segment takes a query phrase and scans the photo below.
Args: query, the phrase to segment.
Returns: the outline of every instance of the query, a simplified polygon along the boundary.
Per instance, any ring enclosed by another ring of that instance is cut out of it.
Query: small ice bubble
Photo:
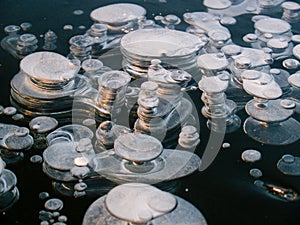
[[[36,164],[38,164],[42,162],[43,160],[43,158],[39,155],[34,155],[30,158],[30,162]]]
[[[39,195],[39,199],[44,200],[48,198],[50,197],[48,196],[50,196],[48,192],[41,192]]]
[[[83,30],[87,29],[86,28],[86,26],[82,25],[78,26],[78,29]]]
[[[87,184],[83,182],[82,182],[75,184],[74,189],[76,191],[83,191],[87,188]]]
[[[257,8],[253,7],[250,6],[246,8],[246,11],[251,12],[253,12],[257,10],[255,9]]]
[[[83,167],[87,166],[88,162],[89,162],[88,158],[84,157],[78,157],[74,159],[74,164],[79,167]]]
[[[16,114],[12,116],[12,119],[16,121],[19,121],[24,119],[24,115],[22,114]]]
[[[84,11],[83,10],[77,9],[78,10],[74,10],[73,13],[74,15],[78,16],[84,14]]]
[[[89,172],[90,174],[90,169],[87,167],[78,167],[76,166],[72,168],[70,172],[71,172],[72,176],[78,178],[83,178],[87,176],[88,176]]]
[[[73,30],[73,26],[71,25],[64,25],[63,29],[66,30]]]
[[[62,209],[63,207],[63,203],[60,199],[54,198],[47,200],[44,206],[47,210],[54,211],[58,211]]]
[[[6,115],[11,116],[17,113],[17,109],[14,107],[7,107],[3,109],[3,113]]]
[[[224,17],[220,20],[220,23],[223,25],[234,25],[238,22],[237,21],[234,17],[226,16]]]
[[[260,160],[261,158],[261,153],[259,151],[251,149],[244,151],[241,156],[241,159],[242,157],[243,161],[248,162],[255,162]]]
[[[222,148],[225,149],[230,147],[231,146],[230,143],[226,142],[225,141],[222,145]]]
[[[80,191],[75,191],[74,193],[74,197],[77,198],[78,198],[82,197],[86,195],[86,192],[84,191],[78,192]]]
[[[23,31],[25,31],[29,30],[32,26],[32,24],[28,22],[24,22],[19,26],[21,27]]]
[[[62,215],[58,217],[58,221],[61,222],[67,222],[67,217],[64,215]]]
[[[250,170],[249,173],[252,177],[256,178],[260,178],[262,175],[262,174],[261,170],[257,169],[258,168],[254,168]]]
[[[51,212],[43,210],[42,209],[39,213],[39,219],[45,221],[50,221],[52,217],[53,216]]]
[[[300,43],[300,35],[293,35],[292,37],[292,41],[296,43]]]
[[[282,160],[286,163],[293,163],[295,161],[295,157],[289,154],[284,155],[282,156]]]
[[[259,187],[264,188],[264,182],[260,180],[255,180],[254,182],[254,186],[255,185]]]
[[[88,118],[88,119],[83,120],[82,124],[85,126],[89,127],[94,126],[96,126],[96,121],[93,119]]]
[[[56,211],[54,212],[53,213],[53,217],[59,217],[60,215],[61,214],[57,211]]]
[[[289,69],[297,69],[299,67],[300,63],[298,60],[294,59],[287,59],[283,61],[282,64],[284,68]]]

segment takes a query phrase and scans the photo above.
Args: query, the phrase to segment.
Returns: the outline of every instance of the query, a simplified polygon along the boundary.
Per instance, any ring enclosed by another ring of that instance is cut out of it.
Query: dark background
[[[210,167],[202,172],[197,172],[191,176],[182,180],[182,185],[177,194],[195,205],[204,215],[209,225],[300,225],[300,208],[299,200],[292,202],[288,202],[273,196],[253,185],[254,178],[249,175],[250,168],[258,168],[262,170],[263,174],[262,180],[293,189],[300,193],[300,182],[299,177],[286,176],[279,172],[276,167],[277,162],[283,154],[290,153],[297,156],[299,149],[299,142],[284,147],[266,146],[262,145],[248,138],[241,129],[230,135],[226,135],[224,141],[228,141],[232,146],[227,149],[221,149],[216,159]],[[160,13],[164,15],[175,14],[179,16],[188,11],[205,11],[200,0],[170,0],[166,3],[161,3],[153,0],[137,1],[112,1],[88,0],[84,1],[76,0],[69,1],[59,0],[17,0],[13,1],[0,0],[0,38],[5,37],[4,26],[11,24],[19,25],[23,22],[30,22],[34,25],[29,32],[35,34],[39,39],[40,48],[44,42],[39,36],[51,29],[58,35],[58,47],[56,51],[65,55],[68,53],[68,40],[72,35],[84,33],[77,27],[82,24],[88,28],[93,22],[89,19],[89,14],[93,9],[110,3],[129,2],[140,4],[147,9],[147,17],[152,18]],[[8,166],[16,175],[18,179],[18,187],[20,191],[20,199],[13,207],[0,216],[0,225],[7,225],[20,224],[24,225],[39,224],[38,216],[39,211],[43,209],[43,202],[39,199],[38,194],[43,191],[49,192],[52,197],[58,197],[64,200],[64,208],[61,212],[68,217],[68,224],[75,225],[81,224],[84,214],[88,207],[96,198],[73,199],[59,195],[52,190],[50,179],[41,170],[41,165],[31,164],[29,159],[33,152],[27,152],[22,162],[13,166]],[[9,106],[9,81],[17,73],[19,61],[0,48],[0,103],[5,106]],[[253,26],[250,20],[250,15],[238,17],[238,24],[231,28],[234,41],[240,44],[242,35],[253,30]],[[262,154],[262,160],[256,163],[250,164],[242,161],[240,156],[243,151],[250,148],[259,150]],[[197,152],[200,156],[205,148],[209,133],[205,125],[205,119],[201,118],[201,144]],[[200,105],[200,92],[194,92],[192,97],[195,101],[196,105]],[[63,31],[63,25],[70,24],[75,28],[71,31]],[[71,13],[77,9],[84,10],[84,15],[76,16]],[[243,122],[247,116],[243,110],[239,114]],[[10,122],[8,118],[2,117],[2,122]],[[177,28],[183,29],[187,26],[183,23]]]

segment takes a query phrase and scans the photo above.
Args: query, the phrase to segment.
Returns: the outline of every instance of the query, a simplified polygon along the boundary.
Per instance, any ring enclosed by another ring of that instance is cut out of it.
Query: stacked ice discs
[[[59,54],[51,52],[37,52],[27,56],[20,62],[20,72],[14,76],[11,82],[11,102],[17,109],[28,117],[43,116],[52,116],[58,119],[69,118],[73,102],[74,97],[83,93],[90,87],[87,78],[77,75],[79,68],[79,66],[73,63],[63,56]]]
[[[196,75],[198,71],[196,64],[196,56],[198,52],[205,44],[199,37],[185,32],[160,28],[155,28],[151,29],[142,29],[131,32],[125,35],[121,40],[121,50],[123,57],[123,68],[135,78],[146,77],[147,71],[152,59],[158,59],[171,67],[178,67],[188,72],[193,75]]]

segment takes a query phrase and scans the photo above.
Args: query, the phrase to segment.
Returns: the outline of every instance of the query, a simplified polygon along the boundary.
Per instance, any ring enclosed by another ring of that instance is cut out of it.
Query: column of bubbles
[[[84,75],[86,75],[91,81],[93,88],[99,89],[98,88],[98,80],[100,76],[104,73],[112,70],[111,68],[104,65],[101,60],[95,59],[87,59],[82,62],[81,66],[84,71]]]
[[[186,150],[193,150],[199,145],[200,141],[200,139],[199,134],[196,127],[189,125],[185,126],[183,126],[179,135],[178,143],[180,147]]]
[[[120,113],[123,105],[125,104],[125,97],[126,89],[130,81],[130,77],[128,73],[121,71],[112,70],[104,73],[98,78],[98,86],[99,94],[98,105],[102,108],[109,112],[110,114],[115,115]]]
[[[95,43],[94,41],[95,41],[93,37],[82,35],[78,35],[71,37],[69,41],[70,47],[70,54],[67,56],[71,59],[77,59],[81,61],[81,62],[92,57],[91,55],[92,47]]]
[[[151,81],[147,81],[141,85],[141,89],[139,95],[138,102],[139,106],[137,110],[138,119],[136,121],[134,125],[134,132],[139,133],[148,134],[159,139],[163,141],[166,136],[167,129],[167,125],[164,119],[169,111],[168,102],[162,100],[158,98],[157,92],[158,86],[157,84]]]
[[[218,132],[224,131],[222,126],[225,126],[226,132],[232,132],[236,130],[240,127],[241,121],[239,117],[235,114],[237,106],[235,102],[226,98],[225,92],[229,84],[230,77],[228,73],[224,71],[228,65],[228,61],[223,53],[212,53],[199,56],[197,61],[202,77],[198,85],[200,90],[203,91],[201,99],[205,105],[202,109],[202,113],[204,117],[208,118],[207,125],[211,130]]]
[[[281,6],[283,10],[282,15],[282,19],[286,21],[291,24],[293,33],[294,32],[299,34],[300,30],[297,25],[299,23],[300,19],[300,4],[296,2],[288,1],[286,1],[282,3]]]
[[[56,43],[58,37],[57,36],[54,31],[50,30],[48,30],[44,35],[44,42],[43,49],[48,51],[55,50],[57,48]]]
[[[87,29],[86,35],[92,38],[93,40],[92,48],[91,52],[92,56],[98,56],[101,54],[101,50],[106,46],[107,42],[107,26],[104,24],[96,23],[92,25],[88,31]]]
[[[151,64],[148,70],[148,80],[154,82],[158,85],[157,91],[157,95],[161,102],[166,101],[170,108],[167,115],[162,117],[166,122],[166,133],[163,142],[164,146],[175,147],[180,130],[182,126],[190,121],[195,121],[192,113],[193,109],[192,103],[184,96],[184,91],[188,83],[193,77],[188,73],[183,70],[176,69],[172,69],[166,70],[160,63],[162,61],[155,59],[151,61]]]

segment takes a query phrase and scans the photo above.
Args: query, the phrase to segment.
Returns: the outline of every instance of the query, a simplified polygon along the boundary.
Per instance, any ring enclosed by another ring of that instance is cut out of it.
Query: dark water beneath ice
[[[191,176],[182,180],[182,185],[177,194],[195,205],[204,215],[209,225],[300,225],[300,201],[288,202],[268,194],[254,185],[254,178],[249,175],[249,169],[258,167],[263,173],[261,180],[291,188],[300,193],[300,178],[284,176],[276,168],[277,161],[286,153],[290,153],[296,156],[299,155],[299,141],[291,145],[282,147],[264,146],[248,138],[240,128],[237,132],[225,136],[224,140],[230,143],[231,147],[220,151],[217,157],[209,168],[202,172],[197,172]],[[181,15],[186,12],[200,11],[204,10],[200,0],[168,0],[166,4],[153,0],[136,1],[92,0],[81,1],[77,0],[70,1],[66,0],[17,0],[13,1],[0,0],[0,40],[5,36],[3,29],[6,25],[13,24],[19,25],[23,22],[30,22],[34,25],[30,31],[38,37],[51,29],[58,35],[58,52],[66,55],[68,51],[68,40],[72,35],[84,33],[77,27],[81,25],[88,27],[93,23],[89,18],[89,12],[96,8],[110,3],[129,2],[140,4],[146,8],[148,19],[160,13]],[[51,181],[43,174],[40,164],[33,164],[28,161],[33,153],[29,152],[23,161],[17,165],[7,167],[15,173],[18,179],[18,187],[20,191],[20,200],[4,215],[0,215],[0,225],[28,225],[39,224],[38,212],[43,209],[43,203],[38,196],[40,192],[47,191],[52,197],[57,196],[64,200],[63,214],[68,215],[68,224],[75,225],[81,224],[83,216],[88,207],[96,198],[73,199],[55,194],[51,187]],[[1,49],[0,54],[0,105],[9,106],[9,82],[18,70],[18,61]],[[241,37],[253,29],[249,16],[242,16],[238,18],[238,24],[232,28],[233,38],[236,43],[241,44]],[[261,150],[262,160],[256,163],[251,164],[243,162],[240,157],[242,152],[248,148]],[[202,142],[197,152],[200,156],[205,148],[209,134],[205,124],[205,120],[201,117],[201,138]],[[84,11],[83,15],[77,16],[72,13],[76,8]],[[196,102],[200,102],[200,93],[195,92],[192,97]],[[74,26],[73,30],[63,30],[63,25],[70,24]],[[242,110],[239,114],[243,122],[247,115]],[[8,118],[2,117],[2,122],[9,122]],[[185,29],[184,23],[177,29]],[[42,44],[42,38],[38,39]]]

